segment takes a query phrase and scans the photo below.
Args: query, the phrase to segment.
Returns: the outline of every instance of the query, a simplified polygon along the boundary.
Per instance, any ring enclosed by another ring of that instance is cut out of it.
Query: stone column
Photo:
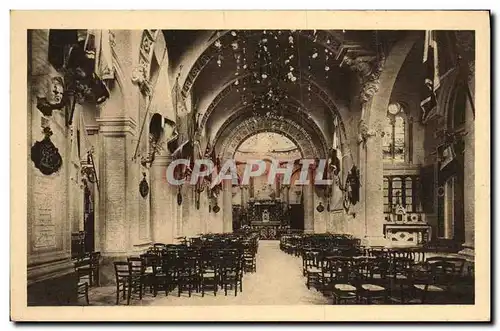
[[[171,161],[172,161],[171,156],[157,155],[150,169],[151,177],[151,224],[153,241],[157,243],[164,243],[166,244],[173,243],[175,227],[175,217],[176,199],[177,187],[167,182],[167,168]]]
[[[242,205],[243,208],[247,208],[248,204],[249,194],[249,186],[247,185],[242,185],[239,187],[241,187]]]
[[[230,180],[224,180],[223,185],[223,206],[222,210],[223,212],[223,232],[226,233],[231,232],[233,231],[232,226],[232,181]]]
[[[101,140],[100,179],[101,224],[104,228],[103,234],[101,238],[104,256],[122,256],[127,255],[131,248],[130,228],[131,224],[127,219],[127,201],[129,197],[128,192],[133,188],[129,188],[127,180],[128,166],[130,166],[132,156],[127,153],[127,147],[130,143],[132,135],[135,130],[135,123],[127,118],[103,118],[98,120],[100,127]]]
[[[467,135],[463,137],[465,145],[464,156],[464,209],[465,241],[463,245],[464,249],[459,253],[469,258],[474,258],[475,236],[475,190],[470,188],[475,188],[474,155],[475,150],[474,125],[474,114],[470,103],[468,102],[466,106],[466,129]],[[474,96],[475,85],[474,76],[474,64],[471,60],[469,64],[469,86],[471,91],[471,95]]]
[[[373,130],[369,130],[363,122],[360,127],[362,138],[362,153],[364,154],[363,175],[360,188],[363,193],[364,201],[364,238],[367,245],[384,245],[386,244],[383,232],[384,217],[383,210],[383,173],[382,150],[382,138],[380,133]]]
[[[303,186],[304,216],[304,233],[314,233],[315,229],[314,228],[314,216],[315,212],[314,199],[314,195],[313,176],[310,171],[309,176],[309,184]]]

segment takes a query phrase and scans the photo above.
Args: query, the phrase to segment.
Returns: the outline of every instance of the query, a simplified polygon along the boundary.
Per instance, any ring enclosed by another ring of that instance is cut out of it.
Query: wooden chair
[[[77,279],[77,299],[85,298],[86,304],[89,305],[89,285],[91,280],[90,263],[90,258],[83,258],[77,260],[74,265],[76,275]]]
[[[91,266],[90,264],[91,272],[91,279],[90,286],[100,286],[100,263],[101,253],[99,252],[91,252],[93,253],[90,253]]]
[[[197,282],[199,278],[199,273],[197,267],[198,263],[196,259],[188,256],[183,257],[179,257],[175,262],[176,274],[177,277],[178,295],[180,298],[182,292],[187,289],[189,297],[191,297],[193,291],[197,290],[199,284]]]
[[[165,284],[165,274],[162,269],[161,257],[151,252],[151,253],[142,254],[140,257],[142,259],[144,266],[144,276],[143,280],[145,288],[149,287],[155,298],[159,289],[163,288]]]
[[[212,289],[214,296],[217,296],[218,286],[220,282],[220,274],[219,276],[220,268],[220,258],[216,250],[205,250],[202,255],[200,263],[200,274],[201,283],[200,285],[201,289],[202,297],[204,297],[206,289]]]
[[[329,258],[326,266],[325,266],[328,271],[330,277],[327,281],[326,287],[331,290],[333,300],[333,304],[339,304],[353,302],[357,302],[358,295],[357,294],[357,288],[352,283],[352,259],[340,256],[338,257]]]
[[[129,257],[127,260],[130,266],[130,292],[135,293],[139,292],[139,299],[142,300],[144,284],[145,272],[145,266],[141,257]]]
[[[383,285],[387,284],[387,276],[388,262],[386,258],[378,256],[376,256],[376,259],[364,260],[357,261],[354,272],[355,276],[355,281],[359,302],[364,302],[367,304],[371,304],[375,301],[381,301],[384,303],[388,302],[388,289]]]
[[[453,263],[442,260],[434,262],[427,268],[425,272],[414,273],[413,278],[415,298],[420,303],[433,303],[431,304],[441,303],[441,304],[450,302],[451,288],[454,278],[456,266]]]
[[[224,290],[226,296],[229,288],[234,288],[235,296],[237,296],[238,290],[242,291],[243,266],[242,261],[240,254],[237,250],[225,250],[221,255],[219,271],[220,273],[220,283]]]
[[[321,253],[318,251],[312,250],[308,250],[304,252],[303,259],[303,273],[306,277],[306,285],[309,290],[311,286],[316,287],[319,285],[319,281],[320,275],[322,271],[319,265],[318,261],[318,257]]]
[[[127,298],[127,305],[131,304],[130,303],[131,293],[131,265],[129,262],[119,261],[114,263],[116,283],[117,288],[116,291],[116,305],[119,305],[120,295],[123,291],[123,299]]]

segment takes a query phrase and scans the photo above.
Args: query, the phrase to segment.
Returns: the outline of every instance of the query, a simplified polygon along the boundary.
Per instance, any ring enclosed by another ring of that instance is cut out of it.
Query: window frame
[[[382,149],[383,153],[382,158],[384,164],[391,164],[395,165],[410,164],[412,161],[412,141],[413,129],[412,127],[413,123],[413,119],[408,113],[408,108],[406,104],[399,102],[390,104],[398,104],[401,110],[396,114],[392,114],[387,111],[386,117],[391,126],[392,136],[392,141],[391,156],[387,157],[384,153],[385,146],[383,144]],[[404,145],[403,160],[399,160],[395,158],[395,135],[396,125],[395,125],[397,116],[398,117],[402,118],[403,122],[404,130]],[[388,124],[384,124],[384,135],[387,129]]]
[[[421,203],[419,187],[420,183],[420,175],[413,175],[399,174],[397,175],[383,175],[384,184],[383,188],[384,204],[384,213],[389,214],[393,212],[393,209],[396,205],[396,199],[395,190],[399,190],[400,192],[399,199],[400,197],[400,204],[405,208],[408,213],[424,213]],[[409,196],[411,199],[411,208],[408,208],[407,199],[407,181],[411,179],[411,195]],[[401,183],[401,187],[395,189],[393,184],[398,179]],[[386,190],[385,186],[385,180],[388,184]]]

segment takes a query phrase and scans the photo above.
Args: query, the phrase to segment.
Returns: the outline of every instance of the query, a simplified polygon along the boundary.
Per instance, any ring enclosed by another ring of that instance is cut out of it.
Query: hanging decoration
[[[48,60],[56,70],[62,73],[61,77],[51,79],[51,88],[45,96],[38,96],[37,107],[45,116],[51,116],[53,110],[66,108],[66,124],[71,126],[76,103],[83,104],[83,103],[100,104],[110,97],[109,91],[105,82],[114,79],[111,50],[113,37],[109,30],[73,30],[55,29],[50,31],[49,38]]]
[[[177,196],[177,204],[180,206],[181,205],[183,200],[181,192],[181,186],[179,186]]]
[[[139,186],[139,190],[142,197],[144,198],[148,195],[149,191],[149,185],[146,179],[146,174],[147,173],[143,172],[143,178],[140,183]]]
[[[59,76],[45,78],[45,80],[40,84],[39,89],[39,96],[37,96],[37,107],[44,116],[51,116],[53,111],[63,109],[66,103],[67,99],[64,94],[64,82],[63,78]]]
[[[214,213],[218,213],[220,210],[220,208],[216,203],[212,209]]]
[[[50,139],[50,137],[53,133],[49,127],[45,127],[43,130],[44,137],[42,141],[38,141],[32,146],[31,151],[31,159],[34,163],[35,167],[41,171],[45,175],[50,175],[56,172],[61,168],[62,164],[62,158],[58,150],[55,146]]]
[[[324,205],[323,207],[322,202],[319,202],[319,204],[316,209],[318,212],[322,213],[324,210]]]
[[[360,187],[359,170],[356,166],[353,166],[348,174],[346,181],[345,187],[344,198],[344,208],[348,211],[351,205],[355,205],[359,200],[359,191]]]

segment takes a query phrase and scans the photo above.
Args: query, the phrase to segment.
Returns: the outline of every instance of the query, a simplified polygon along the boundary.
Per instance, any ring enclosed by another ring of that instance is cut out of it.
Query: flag
[[[342,156],[341,146],[340,131],[340,127],[338,123],[338,119],[336,117],[334,120],[334,131],[332,145],[332,152],[330,160],[330,168],[331,166],[334,173],[334,175],[340,175],[342,168],[341,164]]]
[[[79,184],[80,182],[81,160],[80,157],[80,144],[81,140],[80,137],[81,123],[80,119],[81,115],[81,105],[75,104],[75,110],[73,116],[73,120],[71,130],[71,137],[70,160],[71,167],[70,170],[70,178],[74,183]]]
[[[179,83],[177,78],[175,82],[172,95],[174,96],[173,101],[177,126],[177,130],[178,134],[179,144],[183,144],[187,140],[193,139],[194,135],[194,120],[190,110],[187,106],[184,98],[181,92],[181,87]]]
[[[86,128],[84,120],[84,115],[83,110],[81,105],[77,104],[75,106],[74,119],[72,123],[72,127],[70,155],[70,162],[72,166],[70,170],[70,177],[75,183],[80,184],[81,178],[82,162],[87,162],[87,155],[91,148],[86,132]]]
[[[435,31],[425,31],[425,38],[423,60],[425,75],[424,83],[422,93],[422,100],[420,104],[422,111],[422,123],[426,123],[431,119],[436,116],[437,110],[436,92],[440,86],[439,66],[438,55],[438,49],[436,33]]]
[[[440,168],[441,172],[443,170],[454,161],[455,157],[455,153],[454,149],[452,145],[447,145],[449,146],[444,147],[442,151]]]
[[[110,80],[114,79],[114,72],[112,56],[112,52],[110,42],[110,30],[94,30],[95,50],[95,72],[98,77],[102,80]]]

